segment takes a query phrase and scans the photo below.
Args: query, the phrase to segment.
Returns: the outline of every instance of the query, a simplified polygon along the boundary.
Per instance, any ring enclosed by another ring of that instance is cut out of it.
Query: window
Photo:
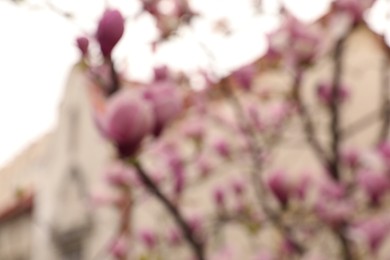
[[[84,177],[77,166],[74,165],[68,168],[70,169],[66,175],[61,188],[57,197],[59,201],[54,218],[53,236],[55,244],[58,250],[59,259],[64,260],[79,260],[84,259],[83,252],[91,227],[91,216],[86,206],[87,192],[86,182],[85,182]]]

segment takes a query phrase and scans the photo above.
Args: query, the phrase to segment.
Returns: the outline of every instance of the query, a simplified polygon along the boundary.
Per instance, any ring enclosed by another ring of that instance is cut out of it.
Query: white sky
[[[104,0],[52,0],[58,6],[76,14],[76,20],[71,22],[48,10],[43,9],[35,10],[10,4],[4,0],[0,0],[0,166],[4,164],[35,139],[55,126],[57,111],[68,71],[77,60],[78,54],[74,46],[74,40],[82,31],[93,32],[96,20],[104,8]],[[170,63],[173,67],[194,70],[198,67],[207,65],[207,58],[194,42],[196,38],[206,43],[214,53],[218,62],[220,71],[227,71],[261,53],[265,49],[264,33],[277,25],[276,20],[269,17],[254,17],[250,15],[250,9],[245,0],[193,0],[195,7],[207,13],[208,20],[195,24],[196,32],[183,32],[184,39],[163,47],[157,57],[152,57],[147,43],[153,39],[155,32],[148,17],[141,17],[137,24],[129,24],[124,38],[114,53],[121,61],[127,63],[130,75],[140,79],[147,78],[150,74],[151,65],[156,62]],[[329,0],[285,0],[291,10],[298,13],[309,21],[325,11]],[[226,39],[213,35],[209,28],[209,20],[214,20],[225,16],[230,17],[234,27],[240,29],[240,35]],[[125,14],[133,14],[139,7],[135,1],[125,0],[111,0],[111,5],[122,9]],[[383,15],[374,15],[379,30],[383,30]],[[269,11],[275,6],[276,0],[267,0]],[[32,3],[41,3],[37,0]]]

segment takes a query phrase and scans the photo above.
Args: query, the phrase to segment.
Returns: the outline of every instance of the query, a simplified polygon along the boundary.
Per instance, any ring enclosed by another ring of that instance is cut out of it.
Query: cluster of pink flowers
[[[257,240],[268,227],[280,235],[275,241],[275,250],[264,249],[254,255],[253,259],[322,259],[309,248],[312,240],[319,244],[328,238],[323,229],[335,234],[347,259],[353,243],[364,243],[370,254],[376,257],[390,232],[390,223],[387,219],[386,204],[390,188],[390,143],[381,138],[375,148],[345,149],[342,109],[350,104],[352,87],[335,76],[333,80],[323,81],[313,88],[315,103],[312,107],[323,109],[327,127],[321,130],[322,123],[306,105],[305,94],[300,97],[304,76],[326,53],[333,53],[336,46],[349,47],[338,44],[364,21],[364,14],[374,1],[370,0],[336,0],[332,4],[329,12],[315,24],[305,24],[283,10],[281,28],[268,35],[268,52],[257,62],[243,65],[225,77],[211,80],[207,72],[202,71],[205,83],[201,92],[182,87],[191,85],[190,74],[175,78],[167,66],[155,66],[152,80],[147,83],[129,83],[116,69],[112,53],[125,32],[125,19],[118,10],[108,9],[103,13],[93,37],[79,37],[76,42],[81,54],[82,63],[94,80],[90,91],[96,125],[103,137],[113,145],[117,154],[116,162],[107,169],[105,177],[106,182],[123,196],[118,199],[107,200],[122,212],[123,221],[130,221],[129,212],[125,210],[128,201],[134,207],[147,196],[133,202],[132,195],[138,186],[161,202],[176,223],[168,228],[140,229],[136,238],[146,252],[159,254],[160,245],[167,245],[173,250],[186,241],[199,259],[236,259],[234,248],[215,241],[222,228],[233,222],[246,230],[250,240]],[[186,0],[141,0],[141,9],[153,17],[160,32],[160,40],[165,41],[182,25],[189,25],[195,14]],[[296,122],[303,123],[296,139],[303,140],[317,159],[317,169],[302,168],[299,174],[294,174],[292,169],[278,165],[277,150],[293,131]],[[188,195],[190,187],[214,182],[219,172],[233,177],[212,184],[207,194],[213,208],[209,216],[199,209],[184,217],[183,213],[188,205],[196,205]],[[288,71],[294,87],[278,92],[260,87],[258,76],[269,61],[270,67]],[[127,257],[130,232],[128,227],[110,245],[111,254],[118,259]],[[92,41],[99,45],[100,64],[93,64],[89,46]],[[344,66],[341,54],[332,56],[333,65]],[[216,253],[208,242],[218,244]],[[146,156],[152,163],[143,165]],[[334,22],[340,22],[340,27],[334,27]],[[338,37],[330,37],[335,30]]]
[[[287,67],[291,69],[296,69],[303,65],[310,64],[318,57],[322,47],[323,42],[321,38],[323,32],[317,27],[310,28],[292,16],[287,16],[283,22],[282,26],[276,31],[268,35],[268,39],[269,45],[267,55],[270,59],[282,59]]]

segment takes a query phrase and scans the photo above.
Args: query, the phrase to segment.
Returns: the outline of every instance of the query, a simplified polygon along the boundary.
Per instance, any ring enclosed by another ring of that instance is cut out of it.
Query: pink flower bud
[[[248,65],[246,65],[238,69],[232,73],[233,78],[236,82],[242,89],[247,91],[251,89],[252,83],[255,76],[256,71],[254,65],[250,64]]]
[[[144,93],[144,98],[150,103],[153,108],[155,119],[154,133],[156,136],[160,135],[165,126],[176,118],[182,112],[183,106],[183,98],[181,94],[173,83],[169,81],[165,81],[161,82],[160,81],[152,84],[153,85],[148,86]]]
[[[279,57],[283,58],[287,66],[293,69],[296,69],[302,65],[310,64],[316,56],[318,56],[321,44],[321,33],[313,28],[303,24],[295,18],[291,16],[286,16],[280,29],[268,35],[269,45],[269,49],[267,54],[267,57],[273,60],[278,59]]]
[[[291,114],[293,107],[289,104],[284,102],[280,102],[280,103],[273,104],[269,109],[268,113],[269,115],[269,126],[272,127],[278,128],[282,126],[284,122],[288,119],[290,114]]]
[[[213,191],[213,199],[215,203],[218,208],[223,208],[225,205],[225,194],[224,190],[220,187],[216,187]]]
[[[175,197],[179,196],[182,192],[185,186],[186,181],[185,174],[184,161],[182,157],[176,150],[172,150],[167,154],[167,158],[166,158],[168,166],[172,174],[173,182],[173,190]]]
[[[236,196],[241,196],[243,193],[245,189],[245,183],[242,181],[244,180],[234,179],[231,184],[232,189]]]
[[[302,174],[301,174],[298,179],[296,184],[294,185],[292,193],[296,194],[297,198],[302,199],[300,200],[305,199],[309,187],[312,182],[313,181],[310,173],[306,172]]]
[[[338,1],[334,1],[333,5],[335,10],[343,13],[350,16],[353,22],[356,23],[362,21],[364,17],[363,16],[366,9],[367,9],[373,4],[374,0],[336,0]]]
[[[109,252],[115,257],[119,259],[124,258],[122,257],[126,256],[128,248],[128,242],[127,238],[123,235],[122,236],[115,238],[111,243],[109,247]]]
[[[369,170],[363,170],[358,173],[357,179],[358,183],[360,186],[366,193],[370,199],[371,203],[375,205],[379,203],[379,201],[381,198],[387,191],[390,187],[390,183],[389,179],[385,174],[381,173],[374,172]]]
[[[253,259],[254,260],[276,260],[276,259],[270,251],[266,250],[261,250],[261,251],[257,253]]]
[[[266,182],[267,185],[270,190],[283,206],[287,204],[289,198],[290,192],[290,184],[284,171],[279,170],[271,173]]]
[[[176,228],[171,228],[169,231],[168,236],[167,238],[169,243],[173,246],[177,246],[180,245],[183,240],[180,230]]]
[[[152,110],[148,103],[144,101],[139,97],[138,93],[130,90],[121,90],[113,95],[109,98],[106,111],[103,115],[102,126],[103,133],[105,137],[114,143],[117,147],[121,156],[125,157],[134,155],[137,151],[144,137],[151,133],[154,125]]]
[[[187,221],[190,228],[193,233],[199,235],[197,236],[201,235],[203,227],[203,220],[201,216],[199,215],[194,214],[190,216]]]
[[[89,41],[88,38],[84,37],[78,37],[76,40],[77,46],[81,53],[83,57],[86,57],[88,54]]]
[[[135,170],[121,163],[117,163],[112,165],[106,170],[106,181],[111,185],[120,187],[132,185],[132,186],[136,186],[140,184],[140,182],[137,177]]]
[[[315,211],[318,217],[333,228],[337,228],[341,225],[348,219],[350,218],[354,211],[354,208],[352,203],[345,201],[329,201],[324,198],[320,198],[315,206]]]
[[[354,169],[359,166],[360,160],[360,156],[361,156],[359,151],[355,149],[349,149],[342,152],[341,157],[344,164],[353,169]]]
[[[284,237],[282,243],[281,248],[283,252],[287,255],[291,255],[298,251],[297,246],[294,242],[290,237]]]
[[[160,14],[158,4],[161,2],[158,0],[141,0],[141,2],[143,6],[143,10],[149,13],[153,16],[157,16],[156,17]]]
[[[174,174],[174,192],[175,196],[179,196],[183,191],[185,186],[186,181],[185,176],[183,171],[181,171]]]
[[[247,109],[248,109],[248,116],[250,120],[253,124],[254,127],[259,131],[265,130],[264,129],[264,124],[256,106],[257,105],[251,104],[250,104]]]
[[[361,235],[365,240],[368,245],[370,250],[374,253],[376,253],[386,238],[390,230],[390,224],[387,217],[379,216],[381,217],[376,217],[369,219],[367,219],[359,223],[353,228],[356,233]]]
[[[184,161],[182,157],[177,152],[173,152],[168,156],[167,161],[168,165],[173,175],[176,175],[180,173],[180,172],[184,172]]]
[[[190,8],[190,7],[187,0],[173,0],[174,6],[173,10],[174,10],[173,14],[177,16],[176,17],[179,19],[184,18],[186,19],[184,21],[188,22],[195,14]]]
[[[325,199],[338,200],[344,198],[346,191],[344,186],[331,180],[327,178],[325,178],[325,179],[321,181],[319,188],[319,196]]]
[[[319,100],[324,104],[329,105],[331,102],[333,97],[331,96],[333,95],[332,90],[333,87],[328,83],[320,83],[317,88],[317,95]],[[345,86],[341,86],[338,90],[337,97],[337,101],[342,103],[346,101],[349,97],[349,91]]]
[[[379,153],[385,161],[389,163],[390,161],[390,142],[388,141],[387,141],[383,143],[378,146],[378,151]]]
[[[221,156],[225,158],[229,158],[231,154],[231,149],[229,145],[226,141],[222,139],[219,139],[214,142],[214,148],[217,153]]]
[[[169,71],[167,67],[167,66],[163,65],[165,66],[159,66],[154,68],[154,81],[165,81],[169,79]]]
[[[195,163],[197,168],[200,173],[201,177],[205,177],[209,175],[210,174],[212,170],[212,166],[210,162],[209,158],[203,155],[202,155],[198,157]]]
[[[154,248],[157,244],[157,237],[155,233],[152,230],[148,229],[144,229],[140,231],[140,239],[143,244],[150,250]]]
[[[201,140],[204,134],[204,126],[202,123],[200,118],[197,118],[193,120],[189,120],[185,125],[183,129],[183,132],[186,137],[196,140]]]
[[[96,34],[96,38],[100,46],[101,52],[104,57],[110,57],[112,52],[112,51],[123,35],[124,29],[125,21],[121,13],[117,10],[107,9],[104,13],[99,22]]]

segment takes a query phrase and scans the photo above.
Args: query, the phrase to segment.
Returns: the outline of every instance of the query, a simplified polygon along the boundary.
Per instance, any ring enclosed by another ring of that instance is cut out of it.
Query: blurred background
[[[95,205],[107,203],[112,193],[105,185],[100,174],[113,157],[111,147],[103,141],[96,129],[91,114],[88,95],[85,90],[88,83],[79,69],[80,56],[75,40],[79,35],[88,35],[92,37],[100,17],[107,7],[118,8],[126,18],[126,31],[113,54],[118,70],[134,82],[148,82],[153,78],[155,66],[166,65],[175,73],[195,74],[213,68],[216,78],[223,78],[242,66],[260,59],[268,49],[267,35],[281,27],[280,11],[282,6],[305,23],[311,23],[329,11],[331,0],[264,0],[260,2],[253,0],[190,0],[191,9],[202,15],[194,19],[189,26],[178,31],[176,35],[154,49],[152,43],[158,39],[159,33],[151,16],[141,12],[140,1],[120,0],[49,0],[45,1],[21,0],[16,1],[0,0],[0,136],[0,224],[0,260],[112,259],[108,252],[108,242],[115,234],[118,217],[112,209],[102,208]],[[373,31],[386,35],[389,31],[388,17],[390,8],[390,1],[378,0],[365,17]],[[362,33],[355,37],[352,46],[357,46],[354,53],[349,54],[350,62],[362,64],[371,59],[381,57],[366,34]],[[159,217],[161,209],[151,201],[152,205],[136,213],[136,219],[144,219],[139,223],[157,224],[150,216]],[[358,108],[368,97],[377,96],[377,91],[367,95],[364,91],[353,105],[350,119],[361,112]],[[366,74],[359,81],[359,89],[380,80],[377,75]],[[301,164],[290,169],[299,169],[315,160],[303,154]],[[279,79],[284,80],[283,76],[271,75],[270,84],[280,84]],[[320,68],[312,73],[316,79],[328,74]],[[280,157],[280,162],[287,161],[295,151],[289,152]],[[356,71],[347,76],[353,84]],[[222,182],[229,177],[223,175],[214,182]],[[194,77],[194,88],[203,89]],[[201,189],[195,187],[194,195],[201,193]],[[355,139],[356,143],[363,143],[360,136]],[[101,194],[94,197],[91,203],[91,194]],[[169,8],[169,1],[165,1],[165,8]],[[189,206],[196,199],[189,198]],[[250,251],[244,245],[242,251]]]

